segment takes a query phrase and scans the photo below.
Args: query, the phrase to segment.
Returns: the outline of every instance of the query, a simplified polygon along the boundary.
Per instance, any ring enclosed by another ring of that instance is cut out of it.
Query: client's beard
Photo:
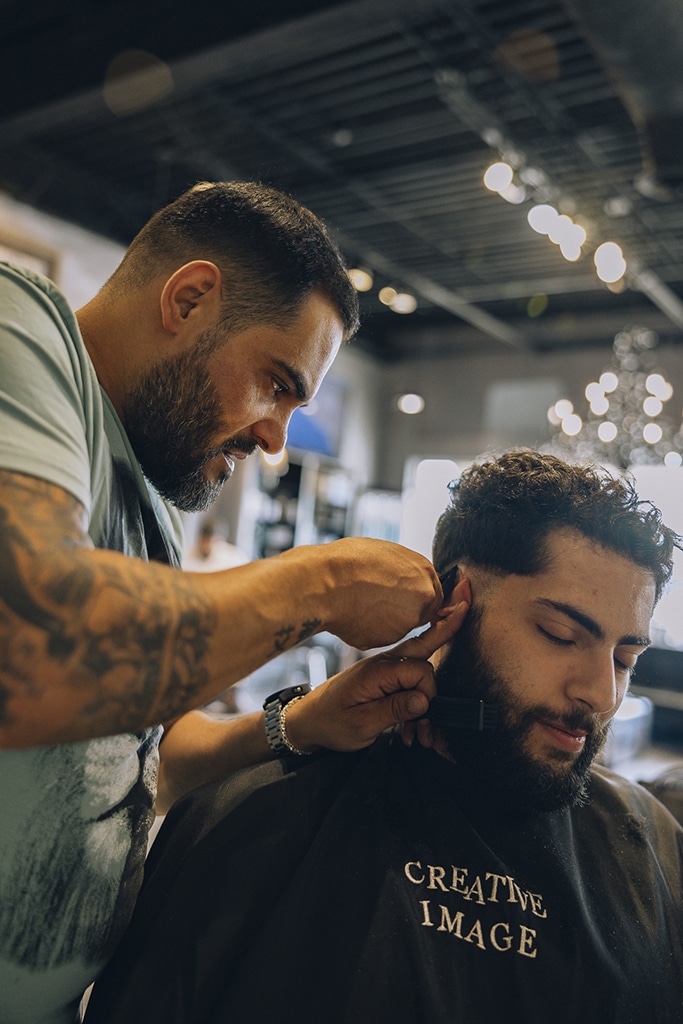
[[[476,799],[480,797],[514,813],[521,811],[547,811],[585,802],[588,798],[589,768],[604,743],[608,729],[594,717],[579,710],[558,718],[557,713],[544,705],[526,706],[510,694],[508,683],[487,664],[480,640],[480,614],[473,610],[452,643],[449,652],[436,669],[437,688],[440,696],[469,697],[498,705],[498,725],[496,730],[477,732],[438,726],[450,757],[455,761],[466,792]],[[567,730],[583,729],[587,732],[584,748],[578,756],[556,752],[554,760],[538,761],[526,750],[526,740],[533,723],[539,719],[556,722]]]

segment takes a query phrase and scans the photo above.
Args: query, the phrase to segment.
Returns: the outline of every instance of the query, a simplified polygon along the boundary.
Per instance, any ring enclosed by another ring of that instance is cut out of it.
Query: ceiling
[[[327,221],[351,264],[373,271],[374,289],[362,296],[363,326],[358,344],[381,360],[515,350],[541,352],[609,344],[620,328],[638,322],[655,329],[663,343],[683,345],[683,3],[673,0],[434,0],[362,0],[346,4],[308,0],[250,0],[249,4],[147,0],[31,0],[3,0],[0,56],[6,86],[0,93],[0,188],[16,198],[127,244],[151,213],[199,179],[258,179],[289,191]],[[554,244],[530,228],[526,213],[537,202],[550,202],[587,228],[582,258],[568,263]],[[482,186],[483,171],[502,156],[511,160],[528,196],[514,205]],[[620,243],[629,267],[621,292],[597,279],[591,254],[605,240]],[[419,305],[410,316],[394,313],[376,299],[383,285],[414,294]]]

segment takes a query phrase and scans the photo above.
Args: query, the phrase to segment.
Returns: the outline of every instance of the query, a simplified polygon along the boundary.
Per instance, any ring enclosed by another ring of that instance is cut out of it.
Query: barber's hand
[[[363,650],[395,643],[412,630],[434,618],[443,602],[443,593],[433,565],[424,556],[393,542],[362,538],[346,538],[323,546],[318,551],[327,561],[325,578],[329,587],[328,598],[330,611],[324,628],[350,645]]]
[[[287,731],[292,744],[307,750],[323,747],[335,750],[351,751],[367,747],[386,729],[424,715],[435,692],[433,667],[427,659],[458,631],[469,607],[469,602],[461,597],[468,589],[456,588],[448,608],[441,609],[435,622],[420,635],[403,641],[390,652],[376,655],[360,661],[316,688],[303,699],[293,704],[287,715]]]

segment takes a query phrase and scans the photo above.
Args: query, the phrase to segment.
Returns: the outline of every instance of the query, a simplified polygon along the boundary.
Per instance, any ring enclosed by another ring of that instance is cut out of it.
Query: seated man
[[[130,930],[93,993],[86,1024],[153,1022],[192,1024],[457,1024],[679,1024],[683,1019],[683,831],[665,807],[644,790],[595,763],[611,719],[622,701],[638,656],[646,648],[652,610],[671,573],[673,548],[681,543],[650,504],[640,502],[628,483],[533,452],[515,452],[470,468],[453,488],[452,502],[437,524],[433,561],[443,577],[458,578],[451,603],[454,616],[471,593],[471,607],[463,629],[435,655],[438,695],[412,746],[387,734],[362,752],[301,757],[265,764],[194,792],[171,811],[150,856],[146,878]],[[406,657],[417,638],[393,652]]]

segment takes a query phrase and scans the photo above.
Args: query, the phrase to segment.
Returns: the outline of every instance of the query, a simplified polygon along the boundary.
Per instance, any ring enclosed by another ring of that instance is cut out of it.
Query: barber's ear
[[[162,323],[165,330],[174,335],[182,334],[191,323],[193,329],[205,329],[217,321],[221,306],[221,273],[218,267],[210,261],[197,260],[186,264],[179,268],[168,278],[161,292],[160,303]]]

